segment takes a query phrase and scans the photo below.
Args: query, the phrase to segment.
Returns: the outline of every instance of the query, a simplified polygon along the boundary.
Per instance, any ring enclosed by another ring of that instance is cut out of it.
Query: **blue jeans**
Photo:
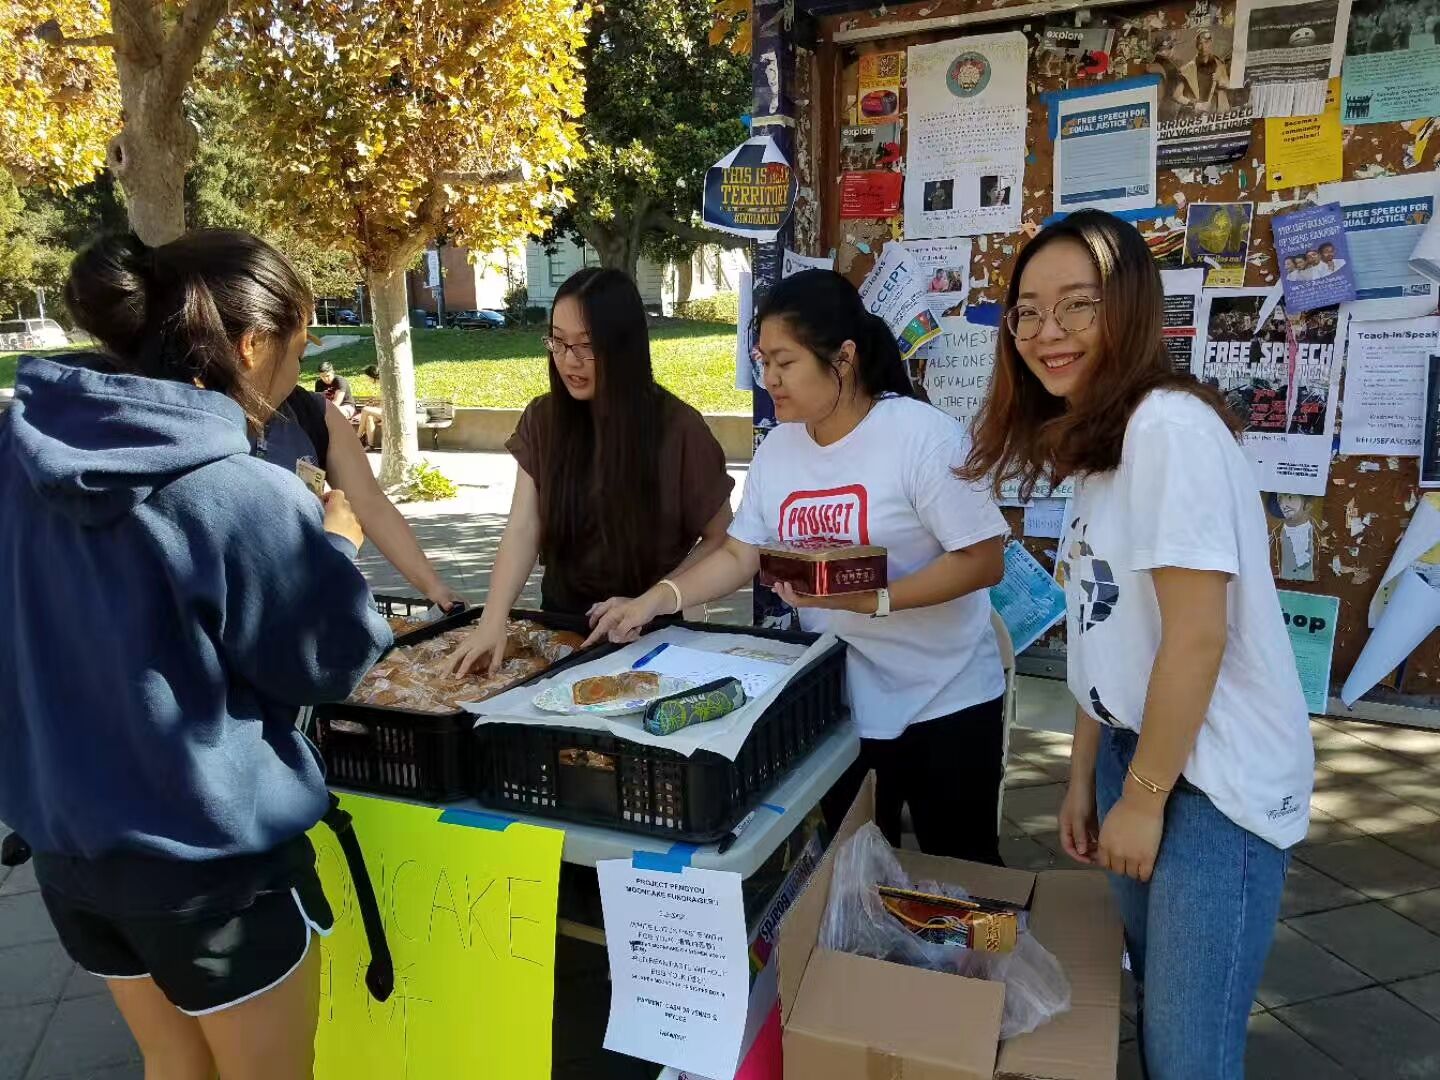
[[[1140,1046],[1148,1080],[1243,1080],[1248,1017],[1272,941],[1289,860],[1289,854],[1230,821],[1201,790],[1180,779],[1166,803],[1164,832],[1151,880],[1147,885],[1120,875],[1109,875],[1123,922],[1137,993]],[[1118,800],[1139,738],[1133,731],[1104,727],[1096,767],[1097,806],[1101,821]]]

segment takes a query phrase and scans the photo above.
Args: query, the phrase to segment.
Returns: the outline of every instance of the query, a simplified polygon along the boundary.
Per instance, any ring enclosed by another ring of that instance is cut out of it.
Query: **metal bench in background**
[[[432,449],[437,450],[440,432],[454,424],[456,407],[454,402],[447,399],[430,398],[418,400],[416,408],[417,422],[420,429],[429,431],[432,439]],[[352,400],[358,410],[367,407],[380,407],[380,399],[376,397],[357,397]],[[360,414],[359,410],[351,419],[352,426],[358,427]],[[380,432],[383,439],[383,428]]]
[[[453,401],[442,399],[421,399],[417,405],[417,415],[420,428],[430,430],[433,450],[438,450],[439,433],[453,425],[455,418],[455,405]]]

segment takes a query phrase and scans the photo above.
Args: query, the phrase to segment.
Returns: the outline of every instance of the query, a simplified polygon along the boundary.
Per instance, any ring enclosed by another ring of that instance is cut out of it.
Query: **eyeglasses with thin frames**
[[[596,356],[591,346],[587,344],[571,344],[553,336],[547,336],[541,339],[543,344],[551,356],[558,361],[562,359],[567,352],[571,353],[578,362],[586,362],[594,360]]]
[[[1018,341],[1030,340],[1038,335],[1052,314],[1061,330],[1067,334],[1082,332],[1094,324],[1098,308],[1104,299],[1078,294],[1060,298],[1051,308],[1040,308],[1033,305],[1019,304],[1009,309],[1005,315],[1007,325],[1013,337]]]

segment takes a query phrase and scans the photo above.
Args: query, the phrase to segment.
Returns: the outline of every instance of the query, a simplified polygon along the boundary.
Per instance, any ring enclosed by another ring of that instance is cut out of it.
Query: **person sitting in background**
[[[380,381],[380,375],[377,366],[371,365],[365,369],[365,375],[377,383],[377,403],[373,405],[359,405],[351,421],[356,424],[357,430],[361,444],[368,451],[378,450],[376,439],[381,427],[383,416],[383,411],[379,403],[378,385]]]
[[[332,362],[324,361],[320,366],[318,376],[314,385],[314,392],[323,395],[327,401],[334,405],[348,418],[354,415],[355,407],[352,400],[353,396],[349,382],[336,372]]]

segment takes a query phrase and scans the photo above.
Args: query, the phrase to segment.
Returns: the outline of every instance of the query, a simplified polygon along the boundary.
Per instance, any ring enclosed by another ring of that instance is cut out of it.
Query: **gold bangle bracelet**
[[[1152,794],[1167,794],[1171,792],[1172,788],[1162,787],[1143,777],[1135,771],[1132,763],[1128,768],[1128,775],[1132,778],[1143,788]]]

